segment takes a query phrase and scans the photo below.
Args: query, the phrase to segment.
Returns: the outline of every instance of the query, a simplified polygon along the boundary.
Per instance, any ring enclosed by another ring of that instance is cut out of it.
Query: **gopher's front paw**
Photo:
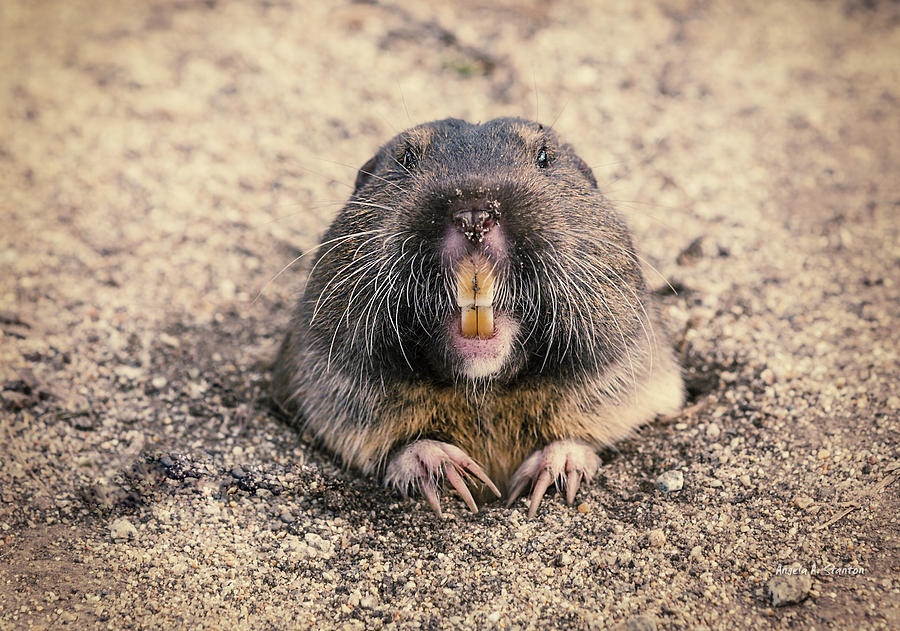
[[[421,491],[436,514],[440,517],[442,513],[440,508],[439,489],[441,478],[445,477],[462,498],[473,513],[479,512],[463,475],[468,474],[473,475],[500,497],[500,492],[482,468],[462,450],[450,444],[433,440],[419,440],[408,445],[389,463],[385,477],[385,484],[401,492],[404,496],[408,496],[411,489],[417,489]]]
[[[601,462],[593,448],[581,442],[573,440],[558,440],[530,455],[520,466],[514,474],[510,483],[510,494],[507,505],[510,506],[529,484],[533,484],[528,517],[533,517],[548,487],[555,481],[558,488],[565,488],[568,504],[572,504],[582,479],[591,480],[598,470]]]

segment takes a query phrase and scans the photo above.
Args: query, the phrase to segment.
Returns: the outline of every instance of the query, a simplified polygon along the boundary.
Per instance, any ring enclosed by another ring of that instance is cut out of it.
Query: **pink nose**
[[[497,223],[500,213],[490,203],[483,200],[461,203],[453,212],[452,216],[455,227],[473,243],[480,243],[484,237]]]

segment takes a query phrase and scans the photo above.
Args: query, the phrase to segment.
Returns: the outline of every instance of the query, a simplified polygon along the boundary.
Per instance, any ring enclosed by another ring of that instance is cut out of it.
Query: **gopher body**
[[[325,233],[274,368],[274,393],[278,404],[348,466],[378,477],[405,494],[417,489],[440,515],[439,493],[445,482],[455,488],[473,511],[492,493],[512,501],[530,487],[532,515],[554,481],[572,502],[581,480],[590,479],[600,466],[597,449],[610,445],[656,415],[674,413],[683,402],[682,378],[651,303],[629,232],[599,189],[588,165],[548,127],[521,119],[496,119],[480,125],[448,118],[408,129],[387,143],[359,170],[353,194]]]

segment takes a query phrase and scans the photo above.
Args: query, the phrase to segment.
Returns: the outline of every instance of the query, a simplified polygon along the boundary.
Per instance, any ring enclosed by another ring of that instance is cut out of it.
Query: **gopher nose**
[[[473,243],[479,243],[483,241],[485,235],[497,224],[500,214],[498,202],[481,199],[459,202],[455,203],[451,210],[453,222],[457,229]]]

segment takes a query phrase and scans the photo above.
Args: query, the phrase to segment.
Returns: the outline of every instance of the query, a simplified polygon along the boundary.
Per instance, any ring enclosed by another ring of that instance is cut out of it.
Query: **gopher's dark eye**
[[[417,161],[417,157],[410,148],[407,148],[405,152],[401,161],[402,166],[408,170],[415,168]]]
[[[551,160],[546,148],[547,147],[542,147],[538,153],[536,160],[536,163],[539,168],[547,168],[551,165]]]

